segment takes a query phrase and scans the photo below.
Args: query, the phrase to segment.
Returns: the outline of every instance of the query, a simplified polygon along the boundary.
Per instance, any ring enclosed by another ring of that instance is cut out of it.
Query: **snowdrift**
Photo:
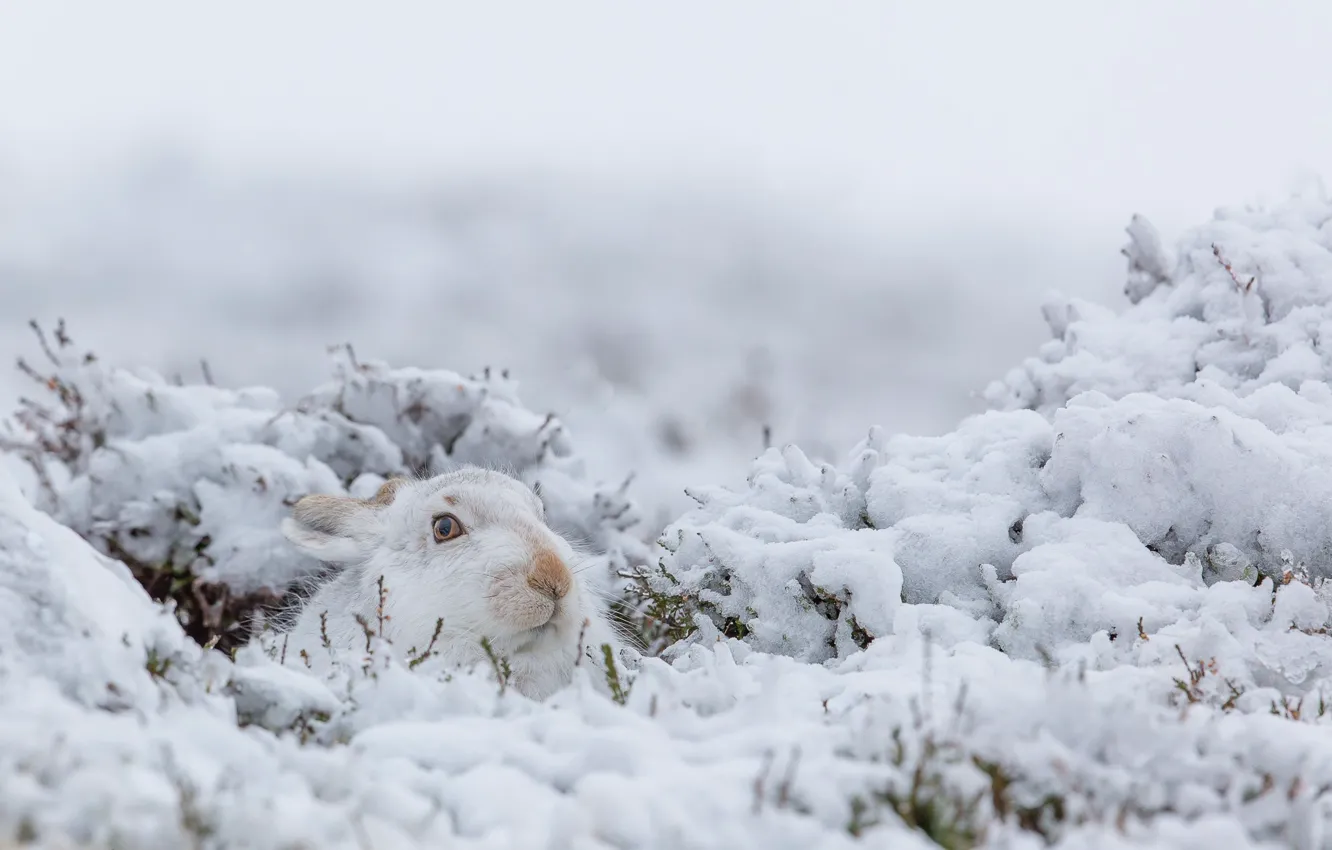
[[[52,846],[139,847],[1217,847],[1332,847],[1331,571],[1332,398],[1324,333],[1332,331],[1332,202],[1302,196],[1272,210],[1224,210],[1169,251],[1145,219],[1131,222],[1126,311],[1055,299],[1044,308],[1054,338],[985,393],[992,408],[939,438],[870,433],[839,466],[814,464],[794,445],[759,456],[744,489],[690,488],[698,507],[661,530],[644,525],[623,482],[591,482],[582,471],[575,439],[554,420],[523,409],[508,378],[395,369],[340,354],[332,381],[290,408],[269,391],[183,387],[74,356],[61,330],[46,370],[29,367],[51,396],[21,410],[8,437],[0,496],[0,837]],[[572,686],[539,704],[506,689],[501,668],[448,669],[377,639],[316,678],[245,639],[264,624],[248,616],[319,572],[279,543],[276,519],[303,492],[370,492],[385,476],[462,462],[503,463],[545,492],[560,526],[602,552],[602,580],[645,640],[639,663],[609,673],[583,668]]]

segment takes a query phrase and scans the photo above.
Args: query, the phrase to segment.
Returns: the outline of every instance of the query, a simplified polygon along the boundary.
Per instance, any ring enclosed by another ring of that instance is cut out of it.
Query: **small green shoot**
[[[499,692],[501,697],[506,691],[512,672],[508,659],[497,654],[486,637],[482,637],[480,643],[488,658],[496,675],[499,686]]]
[[[628,698],[629,692],[621,683],[612,647],[609,643],[603,643],[601,647],[605,663],[605,675],[607,684],[611,691],[612,700],[623,706]]]

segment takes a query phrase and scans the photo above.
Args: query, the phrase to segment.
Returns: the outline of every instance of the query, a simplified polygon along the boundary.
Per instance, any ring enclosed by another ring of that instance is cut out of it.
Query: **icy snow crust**
[[[1223,212],[1168,253],[1145,219],[1130,225],[1128,311],[1055,301],[1045,310],[1056,339],[988,392],[994,408],[936,439],[871,433],[840,467],[815,466],[794,446],[764,453],[743,490],[693,489],[700,506],[664,530],[657,553],[643,549],[624,490],[584,481],[569,437],[520,406],[506,385],[343,361],[335,381],[289,412],[269,394],[152,384],[152,406],[122,373],[91,368],[83,383],[102,386],[106,440],[22,482],[0,465],[0,837],[105,847],[1100,847],[1332,847],[1332,745],[1324,696],[1332,693],[1328,529],[1332,407],[1320,334],[1332,314],[1332,204],[1299,198],[1276,210]],[[607,552],[608,580],[653,556],[644,596],[694,633],[620,674],[620,689],[583,667],[571,687],[538,704],[503,688],[494,669],[448,669],[373,638],[321,678],[246,646],[233,658],[195,645],[119,564],[89,546],[117,529],[146,546],[208,533],[210,578],[242,587],[278,586],[309,571],[272,537],[286,500],[305,492],[366,492],[384,475],[420,464],[501,460],[540,478],[573,526]]]

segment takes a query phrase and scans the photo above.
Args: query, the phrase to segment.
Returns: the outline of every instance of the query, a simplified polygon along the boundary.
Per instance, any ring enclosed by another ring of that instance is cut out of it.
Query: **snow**
[[[1325,382],[1323,329],[1332,309],[1332,202],[1301,196],[1275,208],[1223,212],[1167,249],[1143,219],[1130,224],[1130,305],[1121,313],[1064,299],[1045,310],[1055,339],[990,390],[992,408],[942,436],[916,437],[874,429],[837,464],[821,463],[791,444],[764,451],[743,486],[691,486],[696,507],[659,529],[637,512],[633,487],[588,474],[576,432],[525,408],[509,378],[401,368],[338,354],[332,380],[288,408],[272,392],[183,386],[72,357],[54,375],[82,392],[26,436],[62,447],[35,469],[0,464],[0,836],[128,847],[1007,847],[1332,847],[1332,748],[1326,733],[1332,678],[1332,593],[1327,514],[1332,396]],[[608,582],[642,569],[644,606],[660,605],[676,640],[620,671],[620,692],[589,666],[546,701],[524,699],[491,666],[454,667],[375,638],[310,674],[251,643],[226,654],[196,645],[169,609],[151,600],[124,566],[96,550],[122,528],[138,560],[163,558],[171,540],[221,550],[189,565],[216,582],[277,587],[314,569],[272,542],[286,499],[307,492],[369,493],[389,473],[474,460],[506,463],[541,488],[567,526],[600,547]],[[73,414],[78,429],[41,429]]]

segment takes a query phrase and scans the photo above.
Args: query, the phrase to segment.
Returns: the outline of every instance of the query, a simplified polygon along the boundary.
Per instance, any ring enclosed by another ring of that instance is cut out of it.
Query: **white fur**
[[[325,667],[330,657],[325,642],[338,649],[364,646],[365,634],[356,614],[378,631],[378,580],[382,575],[386,589],[384,634],[401,652],[425,650],[441,617],[444,624],[432,650],[449,662],[467,665],[488,663],[480,638],[486,637],[495,653],[509,660],[512,687],[533,699],[544,698],[570,682],[580,651],[600,669],[601,645],[609,642],[617,654],[623,645],[597,595],[578,575],[579,559],[572,546],[545,524],[542,502],[527,486],[505,474],[478,468],[466,468],[429,479],[402,483],[388,505],[351,499],[314,503],[325,509],[314,521],[300,504],[283,523],[283,533],[303,551],[326,562],[343,565],[342,571],[309,599],[286,637],[286,663]],[[556,601],[526,581],[542,551],[553,553],[569,568],[571,589]],[[453,513],[467,530],[461,537],[437,543],[433,533],[434,516]],[[322,613],[327,613],[326,630],[320,628]]]

